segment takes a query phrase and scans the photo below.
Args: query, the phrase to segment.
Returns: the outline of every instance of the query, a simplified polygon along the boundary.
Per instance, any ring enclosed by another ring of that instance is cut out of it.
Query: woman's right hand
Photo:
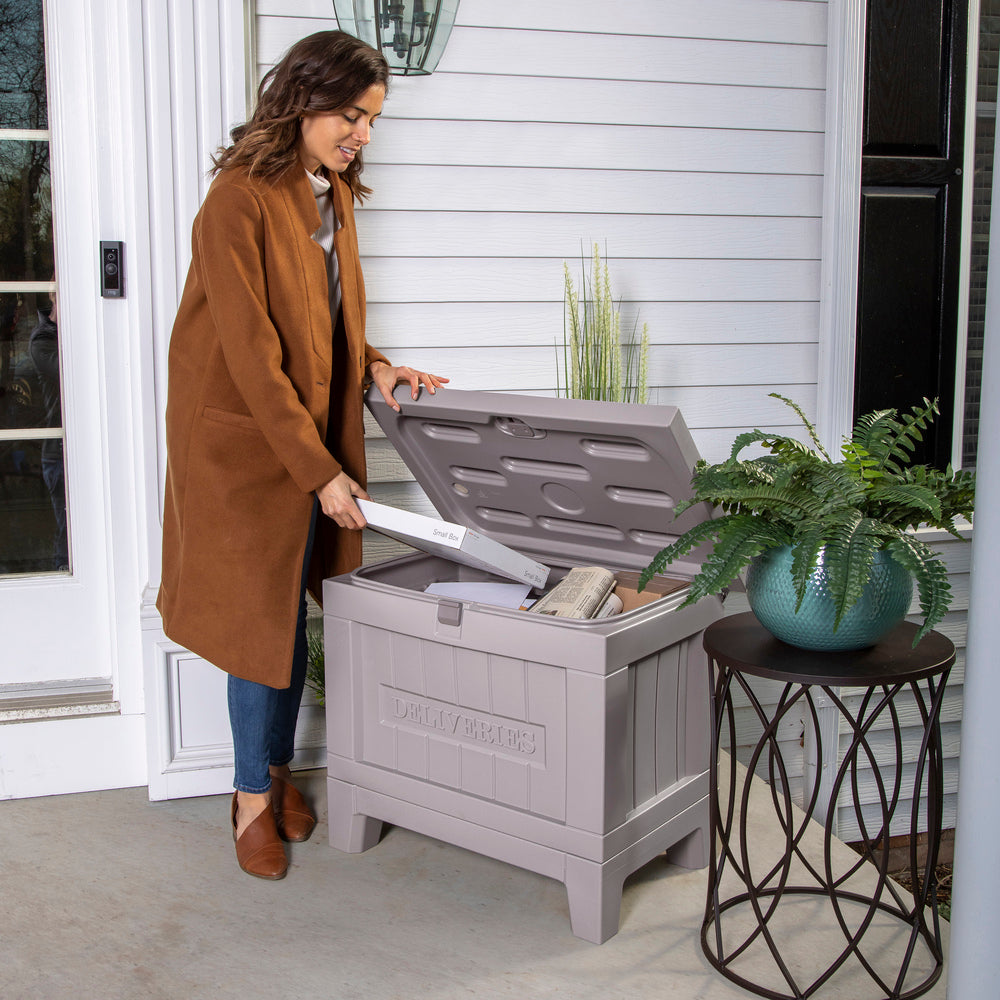
[[[332,519],[341,527],[356,530],[363,528],[367,523],[356,503],[354,498],[371,499],[366,491],[342,470],[335,478],[316,491],[323,513]]]

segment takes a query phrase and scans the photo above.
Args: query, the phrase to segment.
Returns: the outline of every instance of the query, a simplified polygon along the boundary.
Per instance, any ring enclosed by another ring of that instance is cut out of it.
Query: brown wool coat
[[[276,181],[250,180],[243,170],[225,170],[216,177],[193,224],[192,261],[170,341],[166,421],[167,465],[164,508],[162,581],[157,603],[167,636],[231,674],[281,689],[289,684],[302,563],[315,491],[342,471],[365,485],[362,390],[368,363],[385,358],[365,342],[365,298],[350,191],[338,175],[333,177],[334,206],[341,225],[334,236],[342,294],[342,327],[333,338],[324,251],[311,237],[322,221],[305,171],[292,168]],[[361,534],[341,529],[320,513],[309,580],[315,595],[323,577],[351,570],[361,562]]]

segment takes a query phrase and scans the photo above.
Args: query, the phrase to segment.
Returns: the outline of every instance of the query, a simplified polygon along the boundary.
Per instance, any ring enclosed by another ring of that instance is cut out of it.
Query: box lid
[[[407,384],[395,389],[402,413],[392,410],[373,386],[366,397],[368,407],[443,519],[473,528],[519,551],[532,553],[543,561],[577,565],[594,563],[617,568],[642,569],[660,549],[696,523],[712,515],[710,506],[702,503],[676,518],[673,507],[691,494],[690,477],[699,455],[678,409],[674,406],[626,404],[440,388],[434,395],[424,391],[413,401]],[[702,556],[697,550],[673,569],[694,573]]]

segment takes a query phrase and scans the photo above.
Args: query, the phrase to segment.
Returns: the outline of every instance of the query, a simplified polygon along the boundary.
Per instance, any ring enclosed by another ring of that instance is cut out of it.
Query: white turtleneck
[[[324,249],[326,255],[330,311],[332,323],[335,328],[340,305],[341,295],[337,258],[333,249],[334,235],[340,224],[335,214],[330,180],[307,171],[312,190],[316,198],[322,225],[311,237]]]

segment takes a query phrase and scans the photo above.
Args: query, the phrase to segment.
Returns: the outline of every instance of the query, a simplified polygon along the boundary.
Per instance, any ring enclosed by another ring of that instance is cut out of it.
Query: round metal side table
[[[933,631],[912,649],[917,626],[905,621],[876,646],[850,653],[812,652],[791,647],[768,634],[751,612],[720,619],[705,631],[704,644],[714,681],[710,808],[712,836],[708,896],[700,941],[708,959],[724,976],[751,992],[778,1000],[797,1000],[812,996],[841,969],[849,969],[890,1000],[904,1000],[924,994],[941,977],[943,954],[936,895],[936,871],[942,813],[942,758],[939,711],[956,649],[946,637]],[[794,803],[781,740],[809,725],[820,743],[814,756],[822,763],[820,712],[832,706],[840,713],[833,733],[842,745],[832,782],[817,765],[814,778],[805,778],[801,803]],[[890,822],[901,801],[910,801],[910,890],[889,879]],[[833,835],[836,804],[843,790],[850,791],[861,834],[861,855],[856,857]],[[758,721],[763,733],[740,767],[734,751],[720,776],[720,740],[728,735],[728,747],[737,748],[737,717]],[[905,754],[897,695],[908,690],[913,698],[906,708],[922,737],[918,750]],[[802,931],[815,930],[822,917],[831,926],[822,939],[845,947],[826,965],[827,954],[817,955]],[[766,708],[750,686],[752,677],[779,681],[777,702]],[[863,804],[858,785],[859,768],[871,769],[878,792],[875,806]],[[926,802],[926,859],[918,864],[916,845],[921,803]],[[760,832],[760,806],[751,809],[751,789],[771,802],[765,813],[768,830]],[[905,981],[918,947],[925,950],[914,967],[921,982]],[[757,981],[761,965],[770,968],[774,982]],[[799,917],[792,908],[798,904],[809,908]],[[763,864],[755,856],[766,846]],[[768,784],[752,780],[757,772]]]

